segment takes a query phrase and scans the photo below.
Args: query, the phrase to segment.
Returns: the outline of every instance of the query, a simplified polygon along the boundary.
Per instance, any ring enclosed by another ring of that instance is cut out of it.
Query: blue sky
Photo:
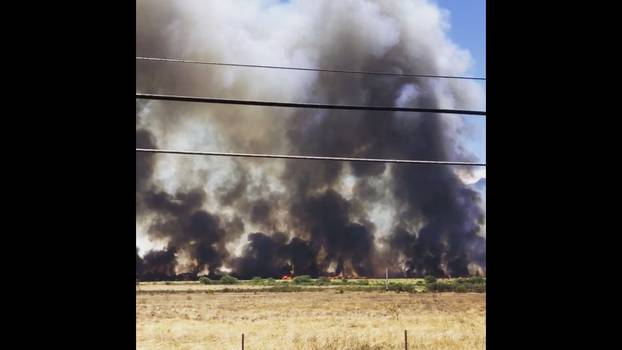
[[[436,0],[436,3],[441,7],[450,11],[450,23],[451,27],[449,35],[454,42],[463,48],[468,49],[474,60],[474,66],[472,70],[469,74],[475,76],[486,77],[486,45],[485,0]],[[478,157],[480,161],[486,162],[485,143],[485,118],[469,117],[464,117],[468,119],[467,123],[475,129],[474,137],[466,142],[464,146]],[[485,81],[483,85],[485,89]]]
[[[450,13],[450,20],[451,28],[449,34],[452,40],[462,47],[469,50],[475,62],[474,66],[470,74],[477,76],[486,77],[486,54],[485,50],[486,46],[485,0],[436,0],[440,7],[447,9]],[[468,123],[473,126],[476,131],[473,139],[468,141],[465,145],[465,147],[475,153],[481,161],[486,161],[485,146],[485,118],[469,118]]]
[[[450,37],[460,46],[469,50],[475,61],[475,66],[472,72],[473,75],[485,77],[486,73],[485,65],[486,61],[485,48],[486,43],[485,30],[485,0],[436,0],[437,5],[450,11],[450,25],[451,23]]]

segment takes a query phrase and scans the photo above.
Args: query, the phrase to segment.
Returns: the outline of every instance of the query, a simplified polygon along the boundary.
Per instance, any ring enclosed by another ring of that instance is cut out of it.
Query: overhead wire
[[[201,151],[175,150],[145,148],[136,148],[136,152],[143,153],[177,154],[184,155],[217,156],[239,157],[258,158],[289,159],[317,160],[334,161],[365,162],[395,163],[418,164],[441,165],[479,166],[486,166],[486,163],[471,162],[453,161],[425,160],[399,159],[369,158],[345,157],[308,156],[302,155],[288,155],[270,154],[248,153],[221,152]]]

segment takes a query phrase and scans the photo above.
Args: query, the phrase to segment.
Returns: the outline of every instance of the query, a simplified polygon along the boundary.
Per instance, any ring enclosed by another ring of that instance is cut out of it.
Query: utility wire
[[[486,166],[486,163],[467,162],[447,161],[425,160],[384,159],[364,158],[336,157],[307,156],[295,155],[260,154],[252,153],[211,152],[197,151],[171,150],[140,148],[136,148],[136,152],[151,153],[177,154],[186,155],[220,156],[239,157],[264,158],[289,159],[318,160],[341,161],[375,162],[388,163],[430,164],[437,165],[451,165],[474,166]]]
[[[458,76],[439,75],[421,74],[399,73],[365,71],[330,69],[308,68],[296,67],[276,66],[266,65],[244,64],[231,63],[213,62],[165,58],[145,57],[137,56],[136,60],[166,62],[174,63],[197,64],[223,66],[244,67],[288,70],[309,71],[353,74],[374,75],[409,77],[439,78],[448,79],[479,80],[485,81],[487,78],[480,77]]]
[[[486,115],[486,111],[463,110],[443,109],[408,107],[376,106],[346,105],[316,104],[310,103],[293,103],[269,101],[245,100],[187,96],[170,95],[135,93],[137,99],[159,100],[189,102],[215,103],[224,104],[246,105],[259,106],[279,107],[302,108],[325,109],[357,110],[378,111],[413,112],[440,113],[445,114],[476,115],[482,116]]]

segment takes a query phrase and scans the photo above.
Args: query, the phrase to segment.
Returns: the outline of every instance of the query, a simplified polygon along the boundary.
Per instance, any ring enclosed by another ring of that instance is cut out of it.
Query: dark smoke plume
[[[167,249],[162,251],[149,251],[144,257],[141,262],[142,270],[140,276],[139,276],[141,280],[149,281],[166,280],[174,279],[175,273],[175,257],[173,249]]]
[[[373,274],[373,266],[372,261],[374,253],[373,244],[374,236],[367,227],[361,224],[351,222],[350,218],[351,204],[344,199],[336,192],[331,189],[318,196],[301,196],[302,201],[292,203],[291,212],[298,225],[310,234],[309,239],[325,256],[317,261],[322,271],[326,271],[331,263],[337,263],[335,273],[339,274],[344,272],[344,265],[347,261],[352,265],[352,269],[358,274],[368,276]]]
[[[263,233],[253,233],[248,236],[249,243],[245,246],[242,257],[234,260],[233,265],[237,275],[245,279],[249,279],[256,276],[267,277],[279,277],[290,274],[307,275],[314,277],[320,276],[320,270],[317,265],[317,257],[318,251],[311,246],[309,242],[296,237],[290,240],[286,234],[282,233],[275,233],[270,236]]]
[[[381,276],[388,266],[392,276],[460,276],[486,271],[485,216],[481,195],[460,178],[464,169],[431,165],[399,165],[313,161],[281,161],[136,154],[136,189],[137,225],[141,235],[166,247],[137,257],[137,274],[145,278],[174,278],[185,272],[188,279],[201,273],[217,276],[227,271],[242,278],[280,276],[284,274]],[[360,0],[335,1],[249,2],[204,2],[189,0],[181,2],[138,1],[137,55],[163,57],[179,56],[206,60],[342,68],[358,70],[460,75],[468,69],[469,56],[448,40],[446,19],[436,5],[426,0],[372,2]],[[444,160],[477,160],[460,147],[464,127],[459,117],[434,114],[303,110],[161,102],[137,103],[136,147],[173,148],[332,156]],[[482,87],[467,81],[295,72],[137,62],[138,91],[231,98],[369,105],[396,105],[442,108],[483,109],[484,97]]]

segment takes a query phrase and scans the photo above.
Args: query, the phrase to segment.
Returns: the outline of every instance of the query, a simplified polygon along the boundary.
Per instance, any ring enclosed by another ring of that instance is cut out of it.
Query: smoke
[[[302,201],[292,203],[290,212],[298,227],[310,234],[309,240],[323,252],[323,256],[318,263],[322,271],[326,271],[332,263],[336,263],[335,273],[339,274],[344,272],[345,262],[351,265],[350,270],[360,274],[369,276],[374,273],[372,260],[374,256],[373,243],[373,224],[367,223],[367,226],[351,221],[352,204],[346,200],[334,190],[327,190],[320,194],[308,196],[301,195],[296,197]]]
[[[468,275],[475,266],[485,271],[485,217],[479,193],[464,183],[459,175],[466,170],[443,166],[284,160],[238,159],[145,154],[136,153],[137,234],[164,245],[166,250],[148,252],[137,265],[137,274],[162,274],[170,277],[181,272],[220,274],[226,271],[243,278],[277,276],[291,272],[316,276],[329,273],[378,277],[388,265],[393,275]],[[174,57],[212,61],[435,74],[464,74],[472,63],[469,54],[448,40],[448,15],[430,1],[288,1],[178,1],[137,1],[137,56]],[[468,129],[458,116],[432,114],[311,110],[150,101],[137,103],[137,147],[358,157],[475,161],[460,145]],[[247,99],[345,104],[417,106],[431,108],[484,109],[484,90],[472,81],[373,76],[190,65],[137,61],[137,91]]]
[[[140,275],[136,274],[142,279],[147,280],[167,280],[175,276],[175,256],[173,251],[169,249],[161,251],[149,251],[141,261],[137,254],[137,268],[140,264]]]

